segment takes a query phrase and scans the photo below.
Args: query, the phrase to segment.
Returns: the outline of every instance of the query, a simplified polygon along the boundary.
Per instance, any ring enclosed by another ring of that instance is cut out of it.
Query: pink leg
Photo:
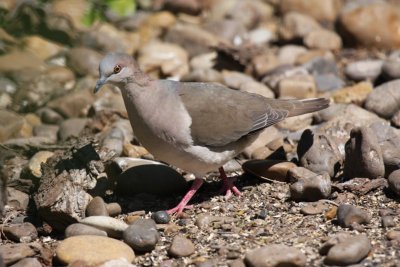
[[[191,199],[197,191],[202,185],[204,181],[204,180],[200,178],[196,178],[193,183],[190,189],[189,190],[178,205],[174,208],[171,209],[167,211],[168,214],[172,214],[176,213],[178,215],[185,209],[193,207],[191,206],[187,206],[187,204]]]
[[[224,170],[223,167],[220,167],[219,170],[220,174],[220,178],[221,178],[223,182],[223,186],[221,189],[222,192],[226,192],[225,194],[225,198],[228,199],[231,197],[232,193],[233,192],[236,196],[240,196],[241,194],[241,193],[233,183],[233,181],[232,179],[228,179]]]

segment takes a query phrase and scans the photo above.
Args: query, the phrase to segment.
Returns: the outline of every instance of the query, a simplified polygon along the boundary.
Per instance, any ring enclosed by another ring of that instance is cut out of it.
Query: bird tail
[[[296,116],[304,114],[318,111],[329,107],[330,100],[323,98],[312,98],[310,99],[306,99],[295,101],[294,100],[293,106],[289,111],[288,117]]]

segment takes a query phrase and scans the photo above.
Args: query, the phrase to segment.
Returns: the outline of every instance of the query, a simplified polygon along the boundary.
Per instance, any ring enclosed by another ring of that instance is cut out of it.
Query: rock
[[[381,222],[382,220],[382,227],[387,228],[396,226],[396,223],[393,216],[383,216]]]
[[[130,143],[125,143],[123,146],[123,155],[127,157],[134,158],[141,158],[147,156],[151,155],[150,154],[145,148],[141,146],[133,145]]]
[[[80,223],[91,226],[106,232],[109,237],[121,238],[123,233],[128,227],[128,225],[124,222],[120,220],[111,217],[105,216],[91,216],[83,219],[78,222]]]
[[[400,110],[396,112],[391,119],[391,121],[390,119],[392,125],[398,128],[400,128]]]
[[[307,77],[308,73],[307,69],[303,67],[297,67],[290,65],[284,65],[282,66],[278,66],[270,70],[266,73],[263,73],[264,77],[262,80],[262,82],[269,86],[272,90],[277,91],[278,91],[279,87],[278,87],[281,80],[286,79],[293,76]],[[307,80],[306,81],[311,79],[305,78]]]
[[[262,179],[271,180],[275,180],[279,181],[284,182],[288,181],[287,174],[289,170],[296,167],[294,163],[286,161],[270,160],[251,160],[245,162],[242,166],[243,170],[256,176]]]
[[[41,119],[43,123],[52,124],[59,124],[64,120],[62,116],[58,113],[51,109],[46,107],[43,107],[36,112],[37,114]]]
[[[165,41],[170,43],[174,43],[180,46],[188,52],[190,57],[206,53],[213,52],[213,50],[209,47],[215,47],[221,42],[226,43],[223,39],[213,34],[194,25],[189,24],[177,23],[168,31],[165,37]]]
[[[294,98],[300,98],[298,99],[307,98],[311,98],[316,96],[316,91],[317,91],[314,78],[310,75],[296,75],[284,78],[280,81],[277,90],[278,97],[285,98],[289,97]]]
[[[59,136],[60,140],[64,141],[71,137],[78,137],[81,132],[84,128],[89,119],[84,118],[72,118],[64,121],[60,124],[59,132]]]
[[[371,243],[366,235],[357,235],[355,236],[349,236],[340,240],[334,245],[330,248],[324,261],[324,263],[331,265],[346,266],[352,264],[358,263],[367,256],[371,249]]]
[[[291,198],[298,201],[302,200],[311,201],[316,201],[320,199],[325,199],[329,197],[331,193],[331,181],[329,175],[326,173],[322,174],[311,177],[301,179],[291,185],[290,186],[290,194]]]
[[[134,222],[124,231],[123,236],[124,241],[135,250],[145,252],[152,251],[155,247],[160,237],[160,236],[156,228],[156,225],[154,221],[150,219],[138,219]]]
[[[395,170],[397,171],[394,171],[389,175],[388,180],[389,188],[395,193],[400,196],[400,170]]]
[[[250,145],[246,147],[243,153],[248,158],[254,158],[254,157],[253,153],[259,148],[264,147],[269,143],[276,139],[281,137],[281,133],[278,131],[276,127],[272,126],[265,129],[261,131],[261,132],[255,140]]]
[[[389,82],[388,82],[376,87],[374,91],[370,93],[366,100],[365,105],[366,109],[371,111],[384,118],[390,119],[398,110],[399,103],[400,91],[397,89],[400,84],[400,80],[394,80]]]
[[[0,129],[0,141],[1,143],[13,137],[18,137],[19,134],[23,126],[24,122],[24,118],[16,113],[6,110],[0,110],[0,125],[3,125]]]
[[[78,74],[82,76],[89,75],[94,77],[98,77],[98,67],[101,60],[103,56],[99,53],[91,49],[84,47],[75,47],[70,50],[67,56],[67,62],[68,66]]]
[[[352,205],[345,204],[341,204],[338,208],[337,213],[337,217],[338,223],[343,227],[349,228],[351,225],[355,223],[360,224],[367,224],[369,223],[371,219],[369,214],[357,207]]]
[[[10,187],[7,187],[7,200],[8,200],[7,204],[17,209],[18,210],[27,210],[29,202],[29,195],[25,193]]]
[[[228,266],[231,267],[246,267],[242,259],[237,259],[235,260],[234,260],[228,263]]]
[[[70,237],[60,242],[56,250],[56,257],[61,264],[67,265],[75,261],[84,261],[88,264],[96,265],[110,260],[123,258],[129,262],[133,261],[135,257],[133,250],[129,246],[122,242],[108,237],[87,235],[83,235],[77,236]]]
[[[290,182],[296,182],[302,179],[308,179],[316,176],[317,174],[303,167],[299,167],[295,166],[297,167],[290,168],[287,173],[287,177]]]
[[[372,130],[366,127],[362,127],[358,128],[352,128],[350,139],[346,144],[345,148],[346,154],[346,158],[344,168],[344,174],[347,178],[362,177],[372,178],[373,179],[384,175],[385,171],[385,168],[381,149],[376,136]]]
[[[382,71],[384,75],[390,79],[396,79],[400,78],[400,66],[399,68],[400,62],[400,51],[394,51],[385,59],[382,67]]]
[[[301,39],[311,32],[317,30],[321,29],[320,24],[313,18],[307,15],[298,12],[289,12],[284,15],[283,20],[283,24],[279,31],[281,35],[284,39],[289,40],[297,38]],[[293,64],[294,62],[290,63]]]
[[[171,218],[169,214],[165,211],[158,211],[154,213],[153,213],[151,217],[157,224],[165,224],[169,223],[169,222]]]
[[[47,107],[51,108],[66,118],[72,118],[84,116],[87,116],[89,109],[91,105],[94,101],[94,96],[91,90],[75,90],[74,91],[64,95],[51,101],[47,105]]]
[[[10,265],[19,261],[20,260],[25,258],[34,256],[36,254],[34,250],[27,244],[21,244],[2,244],[0,247],[0,255],[2,255],[3,260],[6,265]]]
[[[201,1],[195,0],[176,0],[178,1],[171,0],[167,0],[163,2],[163,8],[170,10],[176,13],[187,13],[193,15],[198,15],[199,12],[201,12],[203,4]]]
[[[244,259],[246,266],[255,267],[268,267],[289,266],[298,267],[302,266],[306,266],[306,256],[302,252],[295,248],[284,245],[278,244],[269,245],[248,251],[245,255],[245,259]]]
[[[169,76],[180,78],[189,72],[188,61],[188,57],[187,52],[176,44],[168,43],[156,42],[154,41],[142,47],[138,52],[138,62],[141,67],[143,71],[151,74],[156,77]]]
[[[369,128],[376,134],[380,147],[382,151],[383,160],[385,165],[385,176],[387,176],[392,172],[400,168],[400,135],[396,133],[395,129],[386,123],[376,122],[369,125]]]
[[[57,141],[58,137],[59,126],[55,125],[52,125],[43,124],[35,126],[34,126],[33,130],[33,134],[34,136],[43,137],[47,138],[50,141],[55,143]]]
[[[109,216],[108,211],[106,207],[106,205],[104,201],[101,197],[97,196],[91,200],[86,208],[86,215],[87,217],[92,216]]]
[[[337,171],[337,168],[341,165],[342,159],[341,154],[336,143],[334,139],[329,136],[325,134],[313,133],[309,130],[305,130],[302,135],[298,144],[297,151],[298,156],[300,162],[302,166],[316,173],[320,173],[327,172],[331,178],[333,177]]]
[[[315,202],[306,205],[301,208],[300,212],[305,215],[313,215],[322,214],[326,211],[327,211],[329,207],[325,204],[320,202]]]
[[[9,267],[41,267],[42,265],[37,258],[25,258],[12,265]]]
[[[119,203],[113,202],[115,203],[107,203],[106,206],[107,211],[109,215],[109,216],[113,217],[117,216],[122,213],[122,208]]]
[[[107,133],[103,139],[102,143],[102,147],[107,150],[114,151],[114,152],[116,156],[120,156],[122,154],[124,145],[124,134],[122,130],[116,127],[112,127]]]
[[[341,49],[342,45],[342,42],[341,37],[337,34],[335,32],[323,29],[320,29],[312,31],[305,36],[303,40],[304,44],[309,48],[313,49],[330,50],[337,50]]]
[[[170,167],[155,161],[140,159],[117,158],[113,160],[119,163],[117,163],[123,171],[117,178],[116,185],[116,191],[122,195],[134,195],[140,193],[146,193],[160,195],[167,195],[184,191],[187,187],[186,181],[182,175]],[[153,185],[157,184],[157,186]]]
[[[69,237],[81,235],[90,235],[103,236],[107,236],[107,233],[104,231],[91,226],[79,223],[75,223],[70,225],[65,229],[65,237]]]
[[[320,74],[314,75],[314,77],[317,89],[319,92],[323,92],[330,91],[341,88],[345,85],[345,82],[340,78],[334,74],[329,73],[327,74]]]
[[[39,151],[29,160],[28,167],[30,172],[35,178],[39,178],[42,176],[41,165],[42,163],[46,163],[47,159],[53,156],[54,154],[53,152],[49,151]]]
[[[35,226],[30,223],[26,222],[27,223],[16,224],[12,224],[8,226],[6,226],[2,225],[2,233],[6,238],[16,242],[21,242],[25,243],[34,241],[38,237],[38,233],[35,227]]]
[[[44,65],[43,61],[38,57],[32,53],[27,51],[20,51],[16,49],[14,51],[0,56],[0,73],[5,73],[13,71],[19,71],[25,69],[34,68],[32,69],[43,67]],[[13,65],[8,63],[13,62]]]
[[[349,35],[348,40],[350,42],[354,42],[354,38],[360,44],[369,47],[392,49],[398,48],[400,45],[400,34],[395,31],[400,22],[400,16],[395,8],[391,5],[384,2],[377,1],[369,4],[361,5],[354,5],[351,7],[351,2],[349,2],[348,8],[344,8],[340,17],[340,23],[344,30]]]
[[[331,96],[335,102],[336,103],[352,103],[356,104],[361,105],[363,104],[368,96],[373,90],[373,85],[369,82],[360,82],[360,83],[347,87],[342,88],[334,91],[331,95]]]
[[[297,59],[300,55],[308,51],[305,47],[296,45],[292,45],[287,45],[280,47],[278,54],[278,59],[280,64],[284,65],[288,64],[289,65],[293,65],[295,64]]]
[[[40,58],[40,59],[45,60],[60,53],[63,49],[60,45],[50,41],[42,38],[42,37],[35,35],[31,35],[33,36],[27,36],[22,39],[22,41],[24,45],[25,50],[26,50],[32,53]]]
[[[346,75],[346,76],[355,81],[361,81],[368,80],[372,82],[374,82],[382,72],[383,61],[382,60],[378,60],[368,59],[369,60],[354,61],[347,65],[344,71]]]
[[[234,222],[235,220],[235,219],[228,217],[218,216],[214,216],[207,213],[201,213],[203,214],[199,214],[196,218],[196,222],[195,223],[200,229],[204,229],[210,226],[211,223],[218,222],[219,224],[230,223]]]
[[[398,230],[390,230],[392,231],[388,231],[386,234],[386,237],[390,240],[399,240],[400,242],[400,231]]]
[[[168,251],[168,254],[174,257],[180,258],[181,257],[185,257],[189,256],[195,252],[195,247],[192,242],[188,239],[180,235],[178,235],[173,238],[172,243]]]
[[[100,24],[94,29],[83,32],[80,36],[80,44],[85,47],[89,47],[93,49],[103,51],[108,53],[113,52],[117,52],[130,54],[130,55],[134,54],[140,45],[140,34],[133,32],[127,32],[119,30],[112,25],[104,22]]]
[[[245,92],[257,94],[261,95],[268,98],[274,98],[274,94],[270,88],[269,88],[265,85],[256,81],[249,81],[241,84],[238,89]]]
[[[277,128],[292,131],[292,132],[302,130],[306,128],[311,125],[313,118],[313,114],[311,113],[306,113],[308,114],[303,114],[295,117],[291,117],[277,123],[276,126]]]
[[[259,27],[257,28],[252,30],[248,32],[246,37],[245,40],[246,41],[253,45],[258,46],[266,45],[266,44],[271,42],[276,39],[275,33],[270,29],[267,27]]]
[[[189,64],[192,69],[202,69],[206,70],[207,69],[211,69],[214,67],[215,63],[214,61],[217,59],[217,54],[216,52],[213,52],[209,53],[201,54],[190,59],[190,64]]]

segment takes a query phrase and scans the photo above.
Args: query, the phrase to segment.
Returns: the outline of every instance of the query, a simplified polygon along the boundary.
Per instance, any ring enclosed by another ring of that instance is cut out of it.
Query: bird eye
[[[121,70],[121,69],[120,65],[116,65],[114,68],[113,72],[115,73],[113,74],[116,74],[120,72]]]

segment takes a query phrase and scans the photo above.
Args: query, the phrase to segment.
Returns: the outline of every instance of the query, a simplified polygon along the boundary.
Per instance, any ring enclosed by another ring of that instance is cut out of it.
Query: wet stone
[[[153,213],[151,217],[157,224],[165,224],[169,223],[169,222],[171,218],[169,214],[165,211],[158,211],[154,213]]]

